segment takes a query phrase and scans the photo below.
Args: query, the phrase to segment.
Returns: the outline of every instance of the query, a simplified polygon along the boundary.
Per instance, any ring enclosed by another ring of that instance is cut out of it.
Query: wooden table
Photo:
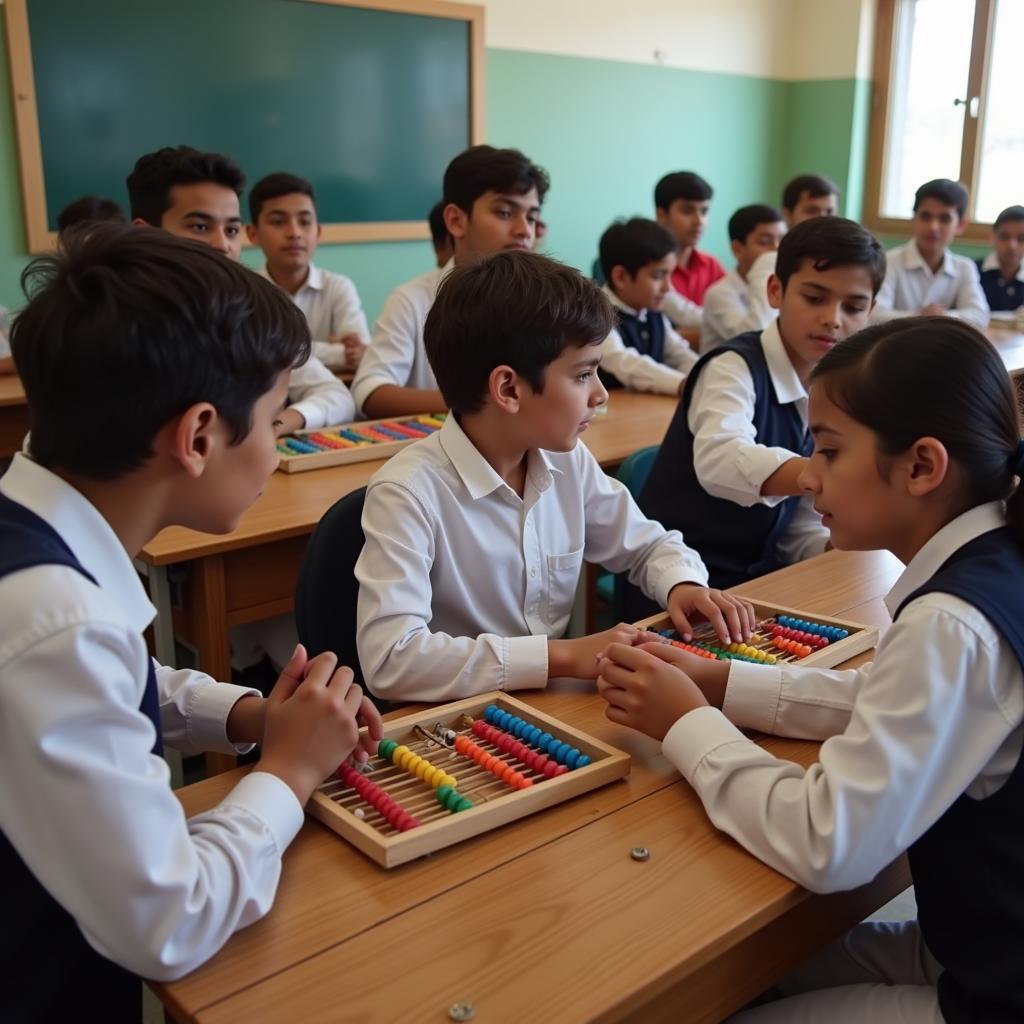
[[[898,861],[869,885],[850,893],[813,896],[752,857],[711,825],[695,795],[661,755],[658,744],[608,723],[591,684],[576,683],[564,689],[516,694],[533,705],[626,751],[635,759],[628,779],[401,868],[385,871],[310,818],[287,853],[276,905],[265,919],[235,936],[210,963],[177,983],[153,986],[174,1020],[204,1022],[446,1021],[449,1006],[462,1000],[473,1004],[480,1024],[511,1021],[719,1021],[790,970],[805,955],[874,911],[908,885],[906,865]],[[886,553],[829,553],[741,587],[744,593],[814,612],[886,624],[882,599],[901,567]],[[218,802],[239,777],[239,770],[178,791],[189,814]],[[815,760],[817,744],[766,738],[767,749],[805,765]],[[641,844],[652,852],[647,862],[632,861],[629,850]]]
[[[20,450],[25,436],[29,429],[29,421],[27,401],[20,378],[14,375],[2,375],[0,379],[0,459],[8,459]]]

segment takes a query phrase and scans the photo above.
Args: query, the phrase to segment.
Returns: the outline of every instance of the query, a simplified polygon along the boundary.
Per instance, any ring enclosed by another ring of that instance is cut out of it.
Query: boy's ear
[[[744,243],[733,240],[730,243],[730,248],[733,256],[737,262],[741,262],[746,248]]]
[[[629,273],[625,266],[616,263],[611,269],[609,278],[609,282],[613,289],[617,291],[631,283],[635,279]]]
[[[457,205],[453,203],[448,203],[445,207],[443,213],[444,222],[449,233],[452,237],[460,239],[465,237],[469,215]]]
[[[962,235],[969,223],[969,218],[966,216],[962,216],[959,220],[955,235],[958,236]]]
[[[521,403],[523,382],[519,375],[512,367],[503,364],[496,367],[492,370],[488,378],[488,397],[495,407],[510,415],[518,412]]]
[[[165,429],[167,435],[163,442],[166,446],[165,454],[178,463],[191,479],[200,478],[222,439],[221,434],[222,423],[214,406],[208,402],[199,402],[189,407],[168,423]]]
[[[656,207],[656,219],[658,223],[664,226],[668,221],[668,210],[660,207]]]
[[[950,462],[948,452],[942,442],[930,435],[916,440],[902,457],[905,461],[907,493],[915,497],[922,497],[934,491],[946,481],[949,472]]]
[[[254,245],[258,245],[258,231],[255,225],[251,224],[246,224],[245,227],[246,235],[250,244]]]
[[[774,309],[781,309],[784,289],[781,281],[775,273],[770,275],[767,284],[767,293],[770,306]]]

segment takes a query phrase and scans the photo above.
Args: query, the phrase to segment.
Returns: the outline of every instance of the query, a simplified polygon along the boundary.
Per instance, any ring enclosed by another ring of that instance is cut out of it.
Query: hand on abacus
[[[722,591],[690,583],[680,583],[670,591],[666,610],[681,638],[688,643],[693,637],[693,628],[690,620],[695,615],[708,621],[724,644],[749,641],[756,627],[756,616],[752,605],[745,600]]]
[[[367,346],[359,335],[354,333],[350,333],[343,336],[339,339],[341,345],[344,347],[346,356],[346,369],[350,371],[355,371],[358,367],[365,352]]]
[[[609,647],[600,663],[597,681],[598,692],[607,701],[606,715],[610,721],[635,729],[661,741],[675,722],[689,712],[708,703],[700,688],[681,668],[657,656],[644,646],[639,647],[614,644]]]
[[[718,708],[722,707],[729,674],[730,662],[715,659],[703,658],[675,646],[660,636],[657,641],[644,643],[637,649],[650,653],[655,657],[681,670],[697,684],[709,704]]]
[[[549,664],[548,669],[548,678],[568,677],[593,680],[597,675],[599,659],[610,644],[633,644],[646,642],[660,638],[654,634],[627,623],[620,623],[610,629],[576,639],[552,639],[548,641]]]

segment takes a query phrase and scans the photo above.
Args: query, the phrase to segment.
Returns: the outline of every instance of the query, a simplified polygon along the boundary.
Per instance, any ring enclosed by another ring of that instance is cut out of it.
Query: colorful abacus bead
[[[455,786],[456,779],[413,752],[407,746],[398,744],[392,740],[381,740],[378,746],[378,755],[391,762],[435,788],[441,785]]]
[[[737,654],[753,662],[760,662],[768,664],[774,664],[777,660],[774,656],[751,645],[742,643],[732,642],[726,650],[730,653]]]
[[[575,753],[575,768],[584,767],[591,763],[591,758],[576,749],[518,717],[502,710],[492,703],[484,711],[485,721],[507,732],[546,754],[554,760],[570,768],[569,756]]]
[[[779,649],[795,655],[800,658],[808,657],[811,654],[813,649],[808,645],[802,644],[797,641],[780,636],[775,636],[772,641],[774,646]]]
[[[533,785],[532,780],[528,779],[505,761],[492,755],[464,735],[458,735],[453,743],[457,752],[472,759],[514,789],[524,789]]]
[[[671,645],[688,652],[703,658],[713,660],[718,660],[718,656],[708,649],[702,648],[677,640],[670,640]]]
[[[468,798],[460,794],[451,785],[441,785],[436,788],[435,793],[436,798],[440,804],[452,813],[456,813],[471,809],[474,805]]]
[[[403,808],[381,787],[362,774],[346,762],[338,767],[337,776],[353,789],[361,797],[378,811],[392,827],[401,832],[407,831],[420,825],[419,821]]]
[[[510,754],[531,770],[543,774],[547,777],[553,777],[558,768],[566,768],[552,761],[549,757],[532,749],[519,740],[480,719],[475,719],[472,725],[473,732],[482,739],[493,744],[506,753]]]
[[[827,646],[831,641],[823,635],[811,633],[793,628],[776,624],[771,627],[772,636],[781,636],[805,644],[817,649]]]
[[[778,615],[775,620],[782,626],[805,631],[809,633],[821,635],[834,642],[848,637],[850,632],[839,627],[825,625],[811,622],[786,615]]]

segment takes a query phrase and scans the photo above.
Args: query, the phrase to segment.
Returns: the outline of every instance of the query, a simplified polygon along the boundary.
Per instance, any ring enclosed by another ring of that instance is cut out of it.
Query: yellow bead
[[[407,750],[400,757],[400,766],[407,771],[411,771],[411,766],[415,757],[415,756],[411,751]]]
[[[437,777],[439,773],[439,769],[435,766],[431,765],[428,762],[426,771],[422,778],[430,785],[436,787],[438,784]]]
[[[431,766],[427,761],[420,759],[415,766],[416,773],[421,780],[427,781]]]
[[[392,759],[395,764],[400,764],[402,755],[409,752],[409,748],[404,745],[400,745],[395,748],[392,755]]]
[[[450,775],[449,776],[446,772],[438,782],[437,785],[446,785],[452,787],[456,787],[456,779]]]

